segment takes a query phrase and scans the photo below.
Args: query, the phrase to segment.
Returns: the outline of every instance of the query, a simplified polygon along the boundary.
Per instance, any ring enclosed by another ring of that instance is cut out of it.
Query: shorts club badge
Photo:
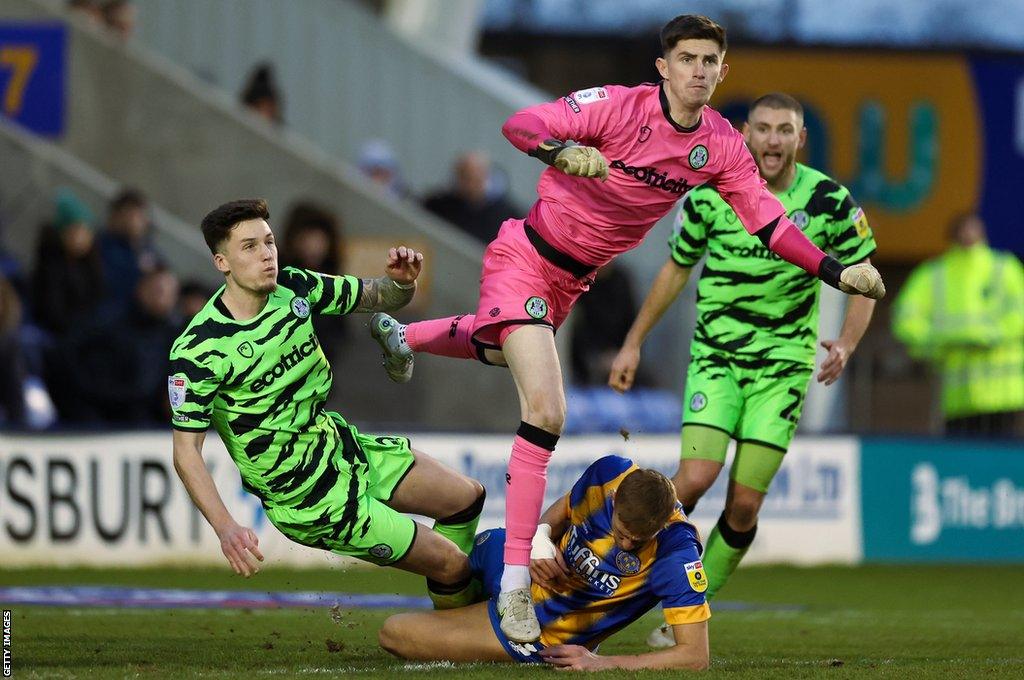
[[[539,320],[545,318],[548,312],[548,304],[542,297],[534,296],[526,300],[525,309],[531,318]]]

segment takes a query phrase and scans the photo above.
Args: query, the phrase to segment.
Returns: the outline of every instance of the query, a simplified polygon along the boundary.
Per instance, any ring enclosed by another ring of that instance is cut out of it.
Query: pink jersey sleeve
[[[785,209],[768,189],[766,183],[760,176],[756,164],[743,142],[742,136],[734,130],[730,130],[730,138],[723,146],[730,151],[720,174],[714,181],[714,185],[720,195],[733,209],[746,230],[753,234],[779,217],[785,214]]]
[[[621,86],[608,86],[591,88],[574,92],[554,101],[530,107],[520,112],[534,115],[548,127],[549,137],[563,141],[571,139],[581,144],[596,146],[614,130],[619,120],[630,115],[625,108],[633,105],[633,98],[628,96],[629,89]]]
[[[826,255],[805,236],[801,230],[789,220],[782,205],[767,187],[765,180],[760,176],[756,164],[738,132],[731,128],[727,133],[731,144],[723,145],[731,151],[715,184],[720,195],[734,210],[748,233],[753,234],[772,223],[778,221],[767,246],[785,260],[802,268],[814,276],[818,276],[820,266]]]

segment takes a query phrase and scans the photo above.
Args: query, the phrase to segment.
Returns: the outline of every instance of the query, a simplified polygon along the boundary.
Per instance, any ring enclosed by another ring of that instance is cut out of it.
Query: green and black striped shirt
[[[712,187],[703,186],[690,191],[683,200],[669,244],[672,258],[679,266],[693,267],[706,252],[707,256],[698,286],[697,323],[692,350],[694,354],[708,353],[742,355],[748,358],[783,360],[813,365],[818,327],[818,300],[820,287],[818,279],[774,254],[743,228],[736,215]],[[821,249],[832,252],[839,261],[847,265],[862,261],[876,250],[874,238],[864,213],[847,189],[817,170],[797,163],[795,179],[787,192],[777,195],[789,218]]]
[[[311,507],[334,486],[340,471],[331,459],[342,437],[337,422],[323,410],[332,382],[332,372],[312,325],[314,314],[348,314],[356,307],[361,293],[361,280],[350,276],[333,276],[287,267],[278,276],[278,285],[257,317],[244,321],[235,321],[222,302],[222,286],[177,339],[170,350],[171,372],[168,384],[173,426],[180,430],[202,432],[212,423],[239,469],[244,487],[269,506]]]

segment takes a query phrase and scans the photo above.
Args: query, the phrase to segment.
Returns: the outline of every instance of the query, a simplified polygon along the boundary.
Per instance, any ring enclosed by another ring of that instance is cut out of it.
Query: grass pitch
[[[1017,567],[967,566],[873,566],[856,568],[742,568],[720,596],[722,601],[759,605],[745,611],[716,611],[711,621],[712,675],[728,678],[811,678],[1024,677],[1024,569]],[[445,665],[409,664],[390,657],[376,646],[376,631],[392,610],[343,610],[332,615],[327,608],[172,610],[28,607],[13,607],[12,649],[14,678],[269,678],[325,675],[367,678],[468,678],[543,677],[553,669],[509,664]],[[268,568],[249,581],[231,575],[225,570],[0,570],[0,585],[104,585],[174,588],[277,590],[318,590],[422,595],[422,579],[391,570],[296,571]],[[601,646],[603,654],[632,654],[646,651],[642,640],[659,619],[654,611]],[[678,678],[679,672],[613,673],[617,677]]]

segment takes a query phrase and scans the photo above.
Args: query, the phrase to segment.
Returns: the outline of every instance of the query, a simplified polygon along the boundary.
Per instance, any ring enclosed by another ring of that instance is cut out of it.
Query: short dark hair
[[[663,54],[667,54],[673,50],[679,41],[690,39],[705,39],[715,41],[724,53],[727,49],[726,29],[705,15],[680,15],[668,22],[662,29],[660,35],[661,45]]]
[[[976,220],[981,223],[984,231],[985,223],[976,211],[969,210],[956,213],[948,222],[947,231],[947,237],[951,242],[955,242],[959,239],[961,231],[971,222]]]
[[[255,219],[269,220],[269,211],[266,200],[260,198],[254,199],[243,199],[229,202],[221,205],[207,214],[202,220],[201,227],[205,240],[212,253],[216,253],[220,245],[227,240],[232,229],[240,222]]]
[[[790,95],[782,92],[772,92],[764,95],[755,100],[750,106],[748,111],[748,115],[758,108],[763,107],[779,110],[789,110],[798,114],[802,120],[804,113],[803,108],[799,101]]]
[[[129,208],[140,208],[144,209],[148,207],[148,201],[144,193],[137,189],[133,188],[125,188],[110,201],[109,208],[110,212],[115,212],[122,209]]]
[[[652,536],[658,532],[671,516],[675,508],[676,500],[676,491],[671,481],[661,473],[652,469],[636,469],[625,476],[615,493],[615,509],[623,525],[630,531],[645,536]]]

